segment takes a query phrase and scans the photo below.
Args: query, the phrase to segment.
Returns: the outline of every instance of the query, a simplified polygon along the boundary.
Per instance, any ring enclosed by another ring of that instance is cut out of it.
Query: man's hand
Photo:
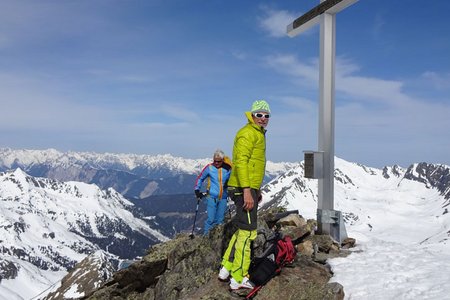
[[[243,191],[243,196],[244,200],[243,209],[247,210],[248,211],[252,210],[252,209],[254,206],[254,201],[251,193],[251,189],[249,188],[244,188]]]
[[[199,190],[195,190],[195,194],[198,199],[202,199],[203,195],[204,197],[203,192],[202,194]]]

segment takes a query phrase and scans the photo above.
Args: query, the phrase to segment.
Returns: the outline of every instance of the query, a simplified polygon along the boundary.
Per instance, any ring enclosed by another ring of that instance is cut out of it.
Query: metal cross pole
[[[320,96],[319,111],[319,136],[318,143],[319,151],[305,151],[305,178],[318,178],[318,207],[317,212],[318,232],[322,234],[329,234],[335,239],[340,242],[347,237],[341,212],[334,210],[334,147],[335,113],[334,97],[335,89],[335,46],[336,42],[335,31],[335,18],[337,13],[359,0],[321,0],[320,4],[297,19],[287,27],[287,33],[291,38],[307,30],[320,22],[320,49],[319,92]],[[314,170],[307,170],[310,166]]]

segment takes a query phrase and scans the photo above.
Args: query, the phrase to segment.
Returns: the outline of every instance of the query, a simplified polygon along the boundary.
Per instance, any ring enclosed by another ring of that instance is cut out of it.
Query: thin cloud
[[[399,81],[385,80],[381,79],[357,76],[336,77],[336,92],[343,92],[347,95],[359,101],[381,103],[392,105],[409,100],[409,98],[402,90],[403,83]]]
[[[107,124],[112,122],[109,116],[107,109],[73,101],[68,97],[55,92],[45,90],[49,87],[43,87],[38,81],[24,80],[0,75],[1,81],[0,85],[2,101],[2,106],[13,113],[4,113],[0,121],[0,127],[4,129],[13,130],[45,131],[54,132],[61,132],[102,131],[108,128]],[[4,78],[8,78],[7,82]]]
[[[300,14],[296,14],[285,10],[274,10],[266,7],[262,7],[264,14],[259,20],[261,28],[267,32],[269,36],[277,38],[287,37],[286,29],[288,24],[292,23]]]
[[[431,71],[427,71],[422,74],[421,77],[425,80],[431,83],[431,85],[440,90],[446,90],[450,89],[450,73],[440,74],[436,72]]]
[[[313,82],[317,83],[318,79],[318,65],[314,62],[309,64],[301,63],[295,55],[274,55],[266,57],[265,61],[267,65],[271,67],[280,73],[293,76],[297,79],[301,79],[305,81],[309,84]]]
[[[247,54],[241,51],[236,51],[236,50],[231,52],[232,56],[239,60],[246,60],[247,58]]]
[[[299,16],[295,7],[307,7],[291,3],[274,3],[272,7],[246,4],[229,12],[237,17],[233,27],[221,22],[218,28],[203,27],[203,21],[220,20],[221,16],[210,15],[220,8],[199,14],[196,5],[183,8],[163,2],[138,5],[122,1],[71,1],[4,0],[0,12],[0,48],[3,54],[0,75],[0,94],[5,112],[0,120],[4,146],[76,147],[81,150],[168,153],[184,156],[209,157],[216,148],[231,149],[235,132],[247,122],[243,113],[255,98],[263,97],[270,102],[273,112],[268,134],[268,159],[290,160],[301,156],[301,151],[317,144],[317,127],[319,67],[316,42],[294,43],[286,37],[286,26]],[[336,62],[336,142],[342,144],[335,148],[356,155],[348,157],[352,161],[403,159],[407,154],[389,155],[389,147],[411,154],[427,153],[414,150],[432,139],[428,146],[435,151],[449,152],[447,133],[442,131],[449,126],[448,90],[450,76],[445,67],[445,38],[431,39],[422,32],[415,51],[403,52],[402,43],[390,44],[393,37],[404,37],[406,27],[392,27],[387,33],[386,26],[396,21],[390,11],[399,7],[388,1],[382,6],[366,1],[359,6],[363,14],[348,10],[355,22],[342,22],[342,26],[353,26],[356,39],[349,39],[345,57],[338,56]],[[371,58],[371,69],[364,69],[364,64],[351,59],[361,40],[368,41],[362,59]],[[421,51],[426,53],[431,45],[439,46],[421,61],[405,68],[401,64],[415,61],[407,58]],[[430,18],[420,28],[428,32],[445,18]],[[319,25],[306,33],[318,35]],[[225,34],[217,39],[216,28]],[[396,147],[400,140],[409,146]],[[258,26],[257,34],[248,26]],[[435,146],[446,141],[447,147]],[[380,147],[385,151],[382,156],[378,154]],[[436,63],[441,68],[431,68]]]
[[[149,83],[154,81],[153,79],[147,76],[135,75],[125,75],[118,78],[121,81],[123,81],[131,83],[144,84]]]
[[[77,39],[86,35],[86,32],[93,32],[100,28],[104,28],[108,23],[98,13],[93,11],[89,12],[88,5],[81,2],[60,2],[48,3],[36,1],[7,1],[2,4],[2,9],[0,13],[0,19],[2,19],[2,30],[6,31],[5,35],[10,42],[11,46],[18,45],[24,43],[39,43],[56,38],[60,38],[67,39],[69,36]]]
[[[315,114],[317,109],[317,105],[316,101],[312,100],[302,97],[295,97],[290,96],[286,97],[280,97],[279,102],[288,108],[290,112],[293,109],[308,114],[312,113]]]
[[[168,127],[173,126],[177,127],[186,126],[186,123],[193,122],[198,119],[197,113],[179,104],[172,102],[168,106],[165,101],[153,101],[149,103],[134,103],[118,102],[114,100],[94,101],[91,96],[80,94],[72,95],[59,91],[52,86],[52,82],[48,82],[46,78],[40,78],[36,76],[27,77],[19,75],[0,73],[0,87],[3,107],[15,112],[14,114],[4,114],[0,120],[0,128],[11,130],[21,130],[59,132],[84,132],[88,133],[97,132],[116,132],[118,128],[135,127],[139,124],[149,125],[149,120],[153,120],[153,126],[163,126]]]
[[[432,151],[441,155],[450,147],[449,141],[445,141],[441,138],[447,135],[448,123],[450,108],[448,101],[444,102],[431,99],[415,97],[407,92],[405,82],[400,80],[389,80],[359,75],[360,67],[349,59],[343,59],[338,57],[336,63],[336,155],[343,153],[350,156],[353,160],[362,161],[367,158],[370,152],[375,152],[389,164],[393,157],[402,157],[403,162],[413,163],[419,161],[427,161],[427,154],[431,149],[421,145],[438,144],[439,148]],[[318,69],[317,60],[311,60],[303,64],[295,55],[279,55],[266,58],[266,64],[302,87],[304,93],[315,91],[318,95]],[[291,112],[283,115],[282,119],[289,122],[280,121],[283,128],[290,128],[297,127],[299,139],[304,139],[302,145],[312,141],[317,134],[317,129],[316,125],[318,116],[317,103],[304,98],[286,97],[281,103],[292,108]],[[449,78],[445,75],[440,75],[433,72],[426,72],[421,77],[433,82],[439,87],[449,86]],[[282,129],[276,124],[273,129],[278,135],[282,135]],[[300,131],[306,127],[315,131],[306,130]],[[294,118],[288,117],[293,114],[297,116]]]
[[[380,40],[382,39],[382,35],[383,29],[386,23],[384,18],[381,14],[377,14],[375,17],[374,24],[373,23],[372,33],[375,40]]]
[[[198,120],[199,118],[198,114],[194,111],[175,103],[174,105],[173,102],[170,106],[166,104],[161,106],[161,112],[168,116],[179,120],[192,121]]]
[[[354,73],[358,71],[360,71],[361,67],[357,65],[358,64],[352,62],[352,60],[341,56],[340,55],[336,61],[336,68],[335,73],[336,71],[337,76],[342,77],[353,74]]]
[[[342,59],[338,57],[336,65],[336,82],[335,86],[336,92],[342,92],[351,97],[360,101],[379,101],[392,103],[396,101],[405,101],[408,97],[402,92],[403,83],[399,81],[387,80],[353,75],[361,68],[347,59]],[[280,73],[291,76],[293,81],[301,83],[302,86],[309,86],[315,89],[317,88],[318,77],[319,73],[318,64],[316,59],[308,63],[303,63],[294,55],[286,54],[288,55],[279,55],[267,57],[266,62],[269,66]]]

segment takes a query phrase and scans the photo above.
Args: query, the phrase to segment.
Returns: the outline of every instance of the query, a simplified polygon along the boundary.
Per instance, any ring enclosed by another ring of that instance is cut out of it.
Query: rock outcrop
[[[111,278],[115,268],[114,269],[113,260],[104,252],[100,250],[88,256],[76,265],[74,269],[63,278],[58,288],[46,295],[42,300],[61,300],[79,298],[98,289],[107,279]]]
[[[228,290],[228,284],[218,280],[217,276],[222,255],[235,229],[231,222],[212,230],[208,236],[197,236],[192,239],[186,234],[182,234],[170,241],[151,247],[147,255],[127,268],[116,272],[108,282],[104,283],[102,287],[82,299],[92,300],[107,300],[132,299],[137,300],[170,299],[232,299],[241,297]],[[314,220],[307,221],[297,215],[274,222],[274,215],[268,213],[261,217],[258,226],[258,231],[273,230],[267,225],[270,224],[294,240],[299,251],[295,260],[291,266],[283,268],[282,272],[265,285],[254,298],[263,300],[276,299],[343,299],[344,295],[343,287],[338,283],[328,283],[333,274],[326,263],[326,257],[346,254],[344,250],[328,236],[314,235]],[[253,246],[255,253],[264,241],[263,235],[258,235]],[[306,252],[301,249],[311,249]]]

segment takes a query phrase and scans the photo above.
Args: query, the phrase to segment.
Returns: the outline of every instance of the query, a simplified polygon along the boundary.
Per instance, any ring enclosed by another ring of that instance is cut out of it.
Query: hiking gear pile
[[[250,280],[255,284],[255,288],[246,296],[246,299],[250,299],[271,279],[279,274],[284,266],[293,263],[296,256],[296,250],[289,236],[282,237],[281,233],[276,232],[268,238],[264,244],[264,249],[261,255],[253,258],[250,265],[249,272]]]

